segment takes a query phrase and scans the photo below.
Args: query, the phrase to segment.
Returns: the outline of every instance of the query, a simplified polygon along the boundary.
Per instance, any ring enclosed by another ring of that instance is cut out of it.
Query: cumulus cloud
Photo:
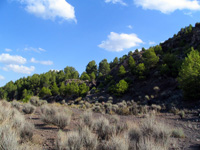
[[[8,64],[10,65],[7,65],[4,67],[3,68],[4,71],[10,71],[10,70],[17,73],[27,74],[31,74],[34,70],[35,72],[35,67],[33,66],[28,67],[23,65],[12,64]]]
[[[0,63],[9,64],[24,64],[28,61],[26,59],[21,56],[15,55],[11,55],[6,53],[2,53],[0,56]]]
[[[153,41],[151,41],[150,40],[149,45],[155,45],[157,43]]]
[[[118,3],[125,6],[128,5],[124,2],[122,1],[124,0],[105,0],[106,3],[110,3],[110,2],[114,4]]]
[[[45,52],[46,52],[46,50],[42,48],[35,48],[31,47],[28,47],[24,48],[24,51],[27,51],[32,52],[30,51],[38,53]]]
[[[48,60],[49,61],[39,61],[34,58],[33,59],[32,57],[30,62],[34,63],[38,63],[44,65],[53,65],[53,62]]]
[[[132,25],[130,25],[126,26],[130,29],[133,29]]]
[[[144,9],[157,10],[162,12],[163,13],[168,14],[174,12],[176,10],[200,10],[200,3],[196,0],[134,0],[134,2],[137,6],[141,6]]]
[[[0,80],[4,80],[6,78],[4,76],[0,75]]]
[[[11,52],[13,50],[6,48],[5,51],[7,52]]]
[[[109,51],[119,52],[124,50],[127,49],[137,46],[142,43],[144,42],[139,38],[138,38],[136,34],[132,33],[133,34],[127,34],[123,33],[119,34],[114,32],[111,32],[109,36],[108,34],[108,39],[105,41],[101,41],[103,42],[99,45],[97,45],[101,48],[103,48]]]
[[[57,17],[66,20],[72,20],[76,21],[75,12],[74,7],[71,5],[65,0],[16,0],[18,1],[25,5],[25,10],[30,13],[42,18],[47,19],[55,20]]]

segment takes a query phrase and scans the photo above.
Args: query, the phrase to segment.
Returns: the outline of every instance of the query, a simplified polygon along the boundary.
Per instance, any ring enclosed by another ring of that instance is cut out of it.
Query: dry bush
[[[110,118],[110,122],[114,124],[118,124],[120,120],[119,116],[117,115],[111,115]]]
[[[95,132],[96,130],[96,134],[97,134],[99,139],[103,140],[107,140],[111,138],[115,133],[116,131],[115,126],[110,125],[109,121],[105,118],[103,117],[102,117],[97,120],[95,120],[94,127]]]
[[[25,104],[24,103],[22,110],[25,114],[30,114],[34,113],[35,109],[36,109],[35,106],[34,106],[29,103]]]
[[[17,130],[23,126],[25,122],[25,118],[24,117],[20,112],[15,109],[12,111],[12,127]]]
[[[46,100],[40,100],[38,96],[34,96],[30,98],[30,103],[35,106],[38,107],[36,106],[41,106],[48,103],[47,102]]]
[[[20,132],[20,137],[23,142],[26,141],[31,141],[33,136],[34,125],[28,122],[25,122],[23,126],[21,127]]]
[[[85,111],[81,117],[81,120],[84,124],[85,125],[91,129],[93,126],[93,116],[91,111],[86,111],[86,113]]]
[[[98,145],[97,150],[128,150],[129,148],[129,144],[127,139],[122,137],[113,137],[107,142],[103,141],[105,142],[103,142]]]
[[[18,138],[17,133],[13,130],[11,128],[8,124],[4,125],[1,125],[0,128],[0,150],[18,150],[19,145],[18,142]]]
[[[52,106],[44,105],[43,105],[40,110],[41,110],[41,117],[42,121],[46,123],[47,124],[51,124],[55,125],[61,129],[63,129],[70,124],[71,118],[71,112],[67,109],[63,107]]]
[[[60,131],[59,130],[58,137],[56,143],[56,149],[59,150],[81,150],[82,146],[81,138],[78,132],[74,131],[72,131],[66,134],[64,132]]]
[[[14,99],[11,103],[12,107],[13,107],[20,111],[22,107],[21,103],[15,100]]]
[[[82,142],[83,148],[85,148],[87,150],[92,150],[96,149],[97,143],[97,137],[96,135],[92,133],[90,129],[86,127],[84,127],[79,134],[80,134],[81,140],[81,144]]]

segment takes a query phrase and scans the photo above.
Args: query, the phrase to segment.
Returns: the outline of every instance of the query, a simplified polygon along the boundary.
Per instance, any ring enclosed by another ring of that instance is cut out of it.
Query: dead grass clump
[[[22,110],[25,114],[30,114],[34,113],[35,109],[36,109],[35,106],[34,106],[29,103],[25,104],[24,103]]]
[[[11,128],[8,124],[6,125],[2,125],[0,128],[0,150],[18,150],[19,144],[18,145],[18,140],[17,133],[11,129]]]
[[[38,96],[34,96],[30,98],[30,103],[35,106],[37,106],[35,107],[41,106],[48,103],[46,102],[48,101],[42,100],[40,100]]]
[[[81,150],[82,146],[81,138],[78,132],[74,131],[72,131],[66,134],[64,132],[60,131],[59,130],[58,137],[58,138],[56,142],[56,149],[59,150],[65,150],[63,149],[70,150]]]
[[[87,150],[92,150],[96,149],[97,143],[97,139],[96,135],[92,133],[90,129],[88,127],[84,127],[79,134],[80,134],[81,140],[81,144],[82,142],[83,148],[85,148]]]
[[[116,131],[115,126],[110,125],[109,121],[105,118],[103,117],[102,117],[97,120],[95,120],[94,127],[94,129],[96,133],[101,140],[107,140],[111,138],[115,133]]]
[[[25,122],[21,129],[20,130],[20,137],[23,142],[26,141],[31,141],[33,136],[34,125],[28,122]]]
[[[129,149],[129,145],[128,140],[125,139],[127,138],[117,137],[112,137],[112,139],[111,139],[107,142],[105,142],[105,141],[99,144],[97,148],[97,150],[127,150]]]
[[[22,107],[21,103],[15,100],[13,100],[11,104],[12,106],[13,107],[20,111]]]
[[[87,111],[85,112],[84,112],[81,118],[81,119],[84,124],[85,125],[91,129],[93,126],[93,119],[92,112],[91,111]]]
[[[45,106],[42,106],[40,110],[41,110],[41,117],[42,121],[46,123],[47,124],[51,124],[55,125],[61,129],[63,129],[68,125],[70,124],[71,118],[71,112],[67,109],[63,107],[53,106],[43,105]]]

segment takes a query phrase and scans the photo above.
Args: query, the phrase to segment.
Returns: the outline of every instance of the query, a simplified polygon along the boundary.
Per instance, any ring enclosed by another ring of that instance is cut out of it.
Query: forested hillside
[[[35,74],[26,78],[22,78],[14,82],[12,80],[4,86],[0,88],[0,99],[4,99],[11,100],[15,99],[24,101],[28,101],[30,97],[36,95],[42,98],[48,99],[50,97],[55,97],[60,100],[65,99],[74,99],[78,97],[84,97],[93,94],[100,94],[102,93],[116,97],[116,99],[121,98],[127,100],[131,99],[143,101],[147,100],[150,103],[156,103],[162,100],[166,102],[189,100],[200,100],[200,54],[199,56],[200,48],[200,23],[196,23],[195,27],[190,26],[183,28],[175,35],[159,45],[147,49],[143,48],[140,52],[137,48],[134,52],[130,51],[127,55],[125,55],[120,58],[116,57],[111,63],[104,59],[97,65],[94,60],[90,61],[86,67],[85,71],[80,75],[74,67],[70,67],[68,66],[62,70],[58,71],[51,71],[41,74]]]

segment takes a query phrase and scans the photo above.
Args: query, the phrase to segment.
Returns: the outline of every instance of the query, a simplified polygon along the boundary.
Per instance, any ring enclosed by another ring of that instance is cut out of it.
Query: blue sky
[[[73,0],[1,0],[0,5],[0,86],[4,85],[11,80],[14,81],[22,77],[26,77],[35,73],[43,73],[52,69],[56,70],[60,70],[68,66],[72,66],[76,68],[80,74],[84,71],[86,66],[89,61],[94,60],[98,63],[105,58],[110,62],[116,57],[120,57],[129,52],[143,47],[147,48],[160,43],[171,37],[183,27],[193,24],[199,21],[200,11],[200,1],[194,0],[81,0],[77,1]]]

